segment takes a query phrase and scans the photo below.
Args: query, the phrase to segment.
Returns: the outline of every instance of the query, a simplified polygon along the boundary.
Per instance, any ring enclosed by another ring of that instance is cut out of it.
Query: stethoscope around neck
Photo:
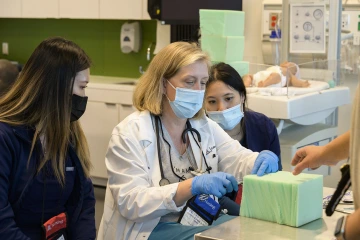
[[[196,171],[193,167],[189,167],[189,169],[193,175],[200,175],[206,172],[207,170],[208,174],[212,168],[211,166],[208,166],[205,155],[204,154],[201,147],[201,137],[199,132],[191,126],[189,120],[187,120],[185,129],[182,133],[181,137],[184,144],[186,144],[187,140],[186,137],[188,132],[190,132],[193,138],[200,150],[201,154],[200,168],[196,169]],[[157,150],[161,176],[161,180],[159,181],[159,185],[162,186],[169,185],[170,181],[165,177],[162,164],[160,149],[160,137],[159,124],[161,131],[162,137],[164,141],[168,146],[169,150],[169,156],[170,166],[174,175],[179,178],[179,182],[187,179],[183,176],[178,175],[174,170],[172,162],[171,153],[171,146],[169,142],[164,138],[164,133],[162,127],[161,120],[159,116],[155,116],[155,123],[157,143]],[[202,171],[202,163],[204,159],[204,161],[206,166],[206,170]],[[194,132],[197,136],[197,140],[195,139]]]

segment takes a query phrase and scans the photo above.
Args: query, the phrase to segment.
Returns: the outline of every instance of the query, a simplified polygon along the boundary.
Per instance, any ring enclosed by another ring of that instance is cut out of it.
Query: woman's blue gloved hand
[[[252,170],[251,174],[257,174],[257,176],[262,176],[267,173],[271,173],[279,171],[278,170],[278,163],[279,159],[277,155],[272,152],[268,150],[263,150],[265,151],[261,151],[255,161],[254,166]]]
[[[235,178],[235,177],[230,174],[222,172],[216,172],[218,173],[205,174],[198,176],[194,177],[192,183],[191,188],[191,192],[193,195],[204,194],[210,194],[215,196],[219,198],[226,194],[231,192],[235,190],[236,191],[238,191],[238,184]]]

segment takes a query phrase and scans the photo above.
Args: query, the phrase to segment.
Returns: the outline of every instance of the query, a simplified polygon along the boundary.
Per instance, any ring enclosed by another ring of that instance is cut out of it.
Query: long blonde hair
[[[175,75],[179,71],[181,67],[187,66],[196,62],[201,61],[205,61],[209,69],[210,65],[210,61],[209,56],[198,47],[195,43],[181,42],[174,42],[162,49],[153,59],[145,73],[141,77],[134,91],[133,98],[133,105],[140,111],[146,110],[155,115],[162,115],[162,102],[164,90],[164,86],[163,79],[169,79]],[[195,116],[196,117],[204,111],[200,110]]]
[[[91,166],[88,147],[86,139],[78,121],[70,123],[72,102],[71,99],[73,89],[74,79],[77,73],[90,67],[91,61],[84,51],[75,43],[59,37],[45,39],[35,50],[30,57],[12,88],[0,100],[0,121],[14,126],[25,125],[34,128],[35,132],[28,161],[29,161],[36,142],[41,135],[44,150],[43,157],[40,161],[38,168],[38,172],[42,169],[47,162],[51,161],[52,168],[57,179],[62,186],[65,182],[65,162],[68,150],[69,144],[72,143],[79,158],[86,177],[88,178]]]
[[[350,161],[351,159],[350,168],[350,172],[352,188],[354,200],[355,209],[360,209],[360,177],[359,173],[360,169],[360,150],[359,146],[360,142],[360,89],[358,85],[356,92],[355,98],[353,103],[352,116],[351,126],[350,133]]]

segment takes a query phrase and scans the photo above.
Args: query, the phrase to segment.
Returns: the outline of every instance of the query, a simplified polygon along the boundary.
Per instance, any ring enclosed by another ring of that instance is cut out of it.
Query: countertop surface
[[[331,217],[327,217],[324,213],[322,218],[316,220],[297,228],[270,222],[249,218],[239,216],[229,221],[201,233],[195,235],[195,240],[233,240],[252,239],[281,240],[301,240],[320,239],[329,240],[333,239],[334,231],[337,221],[344,214],[336,212]]]
[[[282,240],[289,239],[296,240],[323,239],[327,239],[329,240],[334,239],[333,234],[338,219],[345,214],[336,211],[331,217],[326,216],[323,211],[323,217],[297,228],[256,219],[239,216],[229,221],[198,234],[195,235],[195,240],[218,240],[222,239],[224,240],[251,239]],[[324,198],[330,194],[335,190],[331,188],[324,188],[323,193]]]
[[[89,88],[93,89],[97,89],[118,90],[122,90],[133,91],[134,87],[138,80],[138,79],[134,78],[130,78],[114,77],[105,76],[91,75],[90,77],[90,81],[88,85]]]

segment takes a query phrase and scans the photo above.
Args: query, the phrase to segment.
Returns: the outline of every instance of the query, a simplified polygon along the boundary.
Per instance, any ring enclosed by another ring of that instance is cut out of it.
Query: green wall
[[[53,36],[61,36],[75,42],[82,47],[91,58],[93,62],[91,70],[91,75],[96,75],[126,77],[136,78],[140,76],[138,69],[140,65],[146,68],[149,62],[146,59],[147,48],[151,43],[156,41],[156,21],[152,20],[144,20],[140,21],[142,29],[142,45],[141,50],[137,53],[123,54],[120,49],[120,32],[122,24],[127,21],[117,20],[87,20],[53,19],[0,19],[0,43],[5,42],[9,42],[9,55],[3,55],[0,50],[0,57],[21,63],[25,63],[33,51],[40,42],[46,38]],[[153,45],[152,52],[155,46]]]

